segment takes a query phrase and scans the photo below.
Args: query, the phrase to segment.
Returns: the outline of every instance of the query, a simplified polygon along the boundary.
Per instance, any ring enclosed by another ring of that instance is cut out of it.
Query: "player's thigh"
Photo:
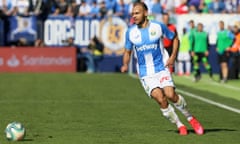
[[[173,100],[175,99],[175,88],[171,86],[167,86],[163,88],[164,93],[167,98]]]
[[[157,88],[154,88],[151,92],[151,97],[155,99],[158,103],[164,103],[162,102],[167,101],[167,99],[165,95],[163,93],[162,88],[161,90],[158,86]]]
[[[145,91],[150,98],[151,98],[152,92],[154,89],[159,88],[160,90],[161,84],[160,86],[159,78],[155,76],[153,77],[147,77],[140,79],[142,85]]]

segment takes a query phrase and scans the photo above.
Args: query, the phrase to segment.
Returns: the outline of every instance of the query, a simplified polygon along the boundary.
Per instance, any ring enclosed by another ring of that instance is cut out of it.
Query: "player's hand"
[[[123,65],[121,68],[121,72],[123,73],[128,71],[128,65]]]
[[[173,67],[175,61],[176,60],[170,57],[166,62],[165,67]]]

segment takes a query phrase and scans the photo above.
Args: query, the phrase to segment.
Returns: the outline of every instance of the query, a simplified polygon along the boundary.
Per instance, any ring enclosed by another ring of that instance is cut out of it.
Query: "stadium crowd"
[[[37,46],[42,38],[42,34],[39,34],[43,27],[43,23],[46,18],[51,15],[55,16],[59,15],[63,15],[71,17],[78,17],[99,18],[101,19],[106,17],[108,14],[120,17],[128,22],[131,17],[131,12],[132,4],[139,0],[0,0],[0,17],[4,22],[4,30],[8,30],[9,25],[8,22],[8,17],[13,16],[20,16],[25,17],[33,15],[37,16],[38,32],[38,38],[35,43]],[[176,15],[192,13],[240,13],[240,0],[141,0],[146,3],[149,9],[151,15],[156,16],[160,16],[164,13],[169,13],[173,16]],[[22,38],[18,43],[19,45],[23,45],[25,42]],[[9,43],[5,40],[4,43],[6,45]],[[33,45],[34,43],[30,43]]]
[[[2,46],[14,45],[21,46],[44,46],[43,38],[43,34],[40,32],[43,31],[43,23],[50,15],[55,16],[62,15],[74,18],[75,17],[95,18],[102,19],[110,15],[113,16],[117,16],[125,20],[126,22],[131,23],[131,11],[133,3],[139,0],[0,0],[0,18],[4,24],[4,42]],[[175,15],[189,14],[196,13],[224,13],[228,14],[236,13],[240,13],[240,0],[141,0],[146,3],[149,9],[150,14],[155,17],[161,16],[167,13],[172,17]],[[21,38],[16,41],[12,42],[7,41],[7,36],[9,27],[9,23],[8,18],[12,16],[16,16],[27,17],[33,15],[37,17],[37,23],[38,27],[37,32],[37,38],[32,42],[28,42],[25,38]],[[225,47],[218,51],[219,55],[224,54],[229,55],[224,52],[226,51],[232,51],[233,55],[237,70],[237,73],[239,73],[239,50],[231,49],[232,43]],[[231,41],[232,40],[235,47],[240,47],[239,38],[239,27],[237,27],[237,30],[233,29],[228,29],[228,32],[232,33]],[[182,38],[183,46],[190,44],[189,51],[187,47],[179,46],[185,49],[181,52],[190,51],[192,44],[191,39],[187,42],[188,39],[184,38],[183,34]],[[194,61],[194,72],[196,76],[196,79],[198,79],[200,72],[197,63],[199,60]],[[183,75],[182,65],[185,60],[180,60],[179,66],[178,66],[181,71],[178,72],[179,75]],[[223,70],[223,79],[225,82],[226,72],[225,67],[221,65],[221,67]],[[187,59],[188,71],[186,72],[188,76],[190,72],[189,60],[191,59]],[[206,62],[206,68],[211,76],[211,68]],[[185,29],[183,33],[184,34],[189,34]],[[225,57],[219,59],[222,63]],[[90,49],[94,48],[93,47],[91,42]],[[69,44],[73,44],[71,41]],[[195,55],[192,53],[192,57]],[[190,33],[191,36],[191,30]],[[101,50],[102,53],[102,47]],[[221,75],[222,78],[222,72]]]

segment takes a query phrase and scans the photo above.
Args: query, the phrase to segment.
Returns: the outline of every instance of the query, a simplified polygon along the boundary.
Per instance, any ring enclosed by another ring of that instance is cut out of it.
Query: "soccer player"
[[[191,54],[193,58],[194,77],[194,79],[195,83],[196,82],[200,80],[201,76],[200,66],[200,62],[202,62],[204,66],[207,70],[209,74],[210,78],[212,78],[212,70],[210,65],[208,61],[208,57],[209,53],[208,48],[209,50],[208,36],[207,31],[206,33],[203,29],[203,25],[202,23],[198,23],[197,27],[197,31],[193,33],[193,40],[192,44],[193,44],[191,51]]]
[[[189,36],[190,46],[192,47],[193,45],[194,34],[197,30],[195,26],[195,24],[193,20],[190,20],[188,24],[189,24],[190,27],[189,32]],[[192,48],[191,48],[191,49],[192,49]]]
[[[191,73],[191,60],[190,51],[190,47],[189,32],[188,34],[186,28],[183,28],[183,34],[180,38],[180,45],[177,59],[178,61],[177,60],[178,68],[178,75],[181,76],[184,74],[184,62],[185,64],[186,73],[185,73],[188,77]]]
[[[228,49],[232,44],[231,32],[230,31],[225,29],[224,27],[224,23],[225,22],[221,21],[219,23],[219,29],[220,29],[218,33],[217,34],[217,39],[216,48],[218,55],[218,59],[220,66],[220,79],[221,83],[226,83],[228,78],[228,68],[229,54]]]
[[[187,135],[188,133],[186,126],[181,122],[179,118],[175,112],[174,108],[168,101],[168,100],[172,102],[175,107],[185,116],[195,131],[196,134],[201,135],[205,132],[199,121],[187,110],[185,98],[175,92],[173,80],[170,73],[168,69],[169,66],[173,65],[177,54],[178,46],[178,39],[177,35],[170,31],[168,29],[164,24],[156,21],[151,21],[147,19],[148,13],[148,9],[146,5],[142,2],[138,2],[133,4],[132,15],[135,24],[128,29],[126,33],[126,38],[125,51],[123,57],[123,64],[121,68],[121,72],[125,72],[128,70],[128,66],[130,59],[132,51],[134,50],[137,57],[138,73],[141,82],[147,94],[152,98],[160,105],[160,109],[164,116],[177,126],[180,135]],[[162,39],[165,36],[173,41],[173,51],[170,57],[169,57],[167,52],[163,46]]]
[[[176,34],[177,34],[177,31],[175,25],[170,23],[170,17],[168,13],[163,13],[162,18],[163,22],[167,27],[170,31]],[[164,37],[163,40],[163,45],[164,47],[167,51],[169,55],[171,55],[173,50],[173,42],[172,40],[167,38],[168,37]],[[172,74],[174,72],[174,68],[173,66],[169,66],[169,69]]]

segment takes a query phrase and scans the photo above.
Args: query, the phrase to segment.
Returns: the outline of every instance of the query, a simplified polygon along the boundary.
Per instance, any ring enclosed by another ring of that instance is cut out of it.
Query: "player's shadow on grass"
[[[230,129],[218,128],[214,128],[212,129],[204,129],[204,133],[206,134],[209,133],[220,132],[224,131],[225,132],[229,132],[238,131],[234,129]],[[190,133],[195,133],[193,129],[191,129],[187,131]],[[180,133],[176,130],[167,130],[170,131],[174,131],[176,133]]]
[[[203,130],[206,132],[204,133],[208,133],[221,132],[223,131],[226,132],[238,131],[234,129],[217,128],[212,128],[214,129],[207,129]],[[194,130],[191,130],[188,132],[195,133]]]

